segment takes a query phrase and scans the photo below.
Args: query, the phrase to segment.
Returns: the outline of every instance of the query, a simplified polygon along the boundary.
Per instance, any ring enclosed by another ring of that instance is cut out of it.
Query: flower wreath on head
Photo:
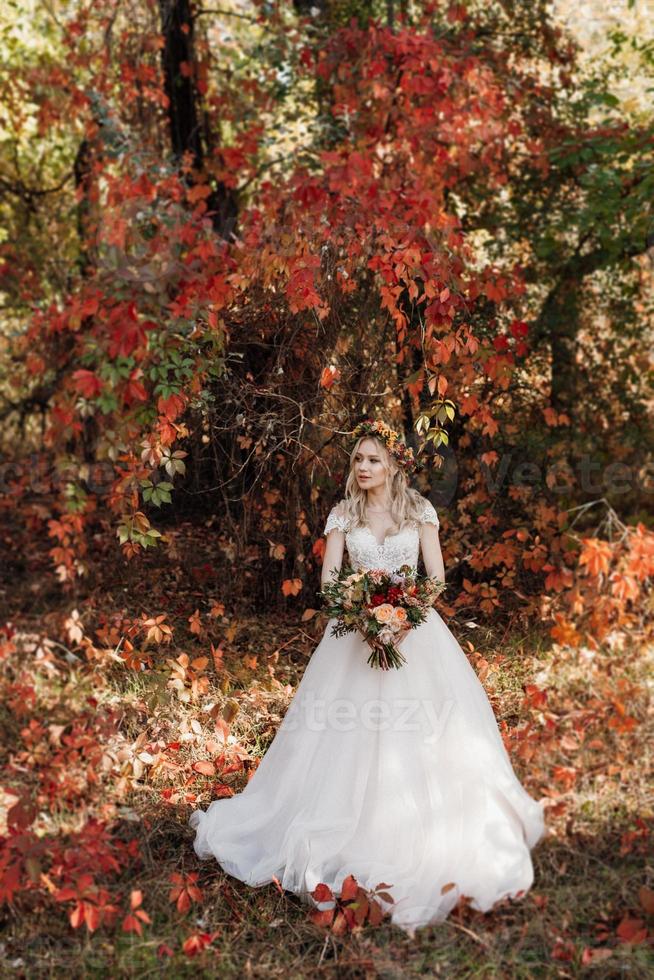
[[[399,433],[380,419],[367,419],[356,425],[351,434],[355,441],[364,436],[376,437],[384,443],[389,453],[396,461],[402,470],[407,473],[412,473],[422,468],[422,464],[415,458],[413,452],[400,437]]]

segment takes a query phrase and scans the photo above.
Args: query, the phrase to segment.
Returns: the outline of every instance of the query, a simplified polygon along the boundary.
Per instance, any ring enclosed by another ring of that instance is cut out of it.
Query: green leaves
[[[173,484],[165,481],[155,484],[149,479],[139,480],[142,489],[142,497],[145,502],[149,502],[158,507],[163,503],[171,503],[171,492],[173,488]]]
[[[415,428],[418,433],[424,435],[424,440],[419,450],[422,451],[430,441],[436,449],[443,445],[449,445],[449,436],[444,424],[454,420],[456,411],[455,403],[450,399],[439,398],[435,401],[429,409],[423,411],[418,417],[415,424]]]

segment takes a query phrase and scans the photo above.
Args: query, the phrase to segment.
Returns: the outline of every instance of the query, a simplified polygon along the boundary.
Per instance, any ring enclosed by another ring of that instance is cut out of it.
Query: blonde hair
[[[354,469],[354,461],[362,441],[369,440],[375,442],[386,471],[386,488],[390,502],[390,512],[393,526],[390,530],[397,534],[408,522],[420,520],[424,507],[424,499],[417,491],[408,485],[407,476],[388,451],[383,441],[372,435],[362,435],[356,442],[350,455],[350,467],[345,487],[345,497],[343,503],[344,514],[351,527],[366,526],[367,522],[365,510],[367,495],[365,490],[358,485]]]

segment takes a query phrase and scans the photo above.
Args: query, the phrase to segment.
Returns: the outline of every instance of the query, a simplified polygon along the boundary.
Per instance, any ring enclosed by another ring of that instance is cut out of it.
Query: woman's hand
[[[357,631],[373,651],[377,647],[377,642],[374,637],[367,636],[365,632],[361,629],[357,627]]]
[[[395,646],[399,647],[402,643],[407,634],[411,631],[411,627],[404,627],[397,633],[394,642]]]

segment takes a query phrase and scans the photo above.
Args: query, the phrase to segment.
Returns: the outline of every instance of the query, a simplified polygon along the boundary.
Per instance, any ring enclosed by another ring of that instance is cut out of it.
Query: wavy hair
[[[354,460],[362,442],[368,439],[376,443],[379,449],[379,454],[386,471],[386,487],[390,501],[390,510],[393,527],[386,533],[397,533],[409,522],[419,520],[424,506],[424,500],[420,493],[408,485],[407,476],[388,451],[383,440],[371,435],[363,435],[356,442],[350,454],[350,467],[345,487],[344,515],[352,527],[365,526],[367,522],[365,513],[366,491],[358,485],[354,469]]]

